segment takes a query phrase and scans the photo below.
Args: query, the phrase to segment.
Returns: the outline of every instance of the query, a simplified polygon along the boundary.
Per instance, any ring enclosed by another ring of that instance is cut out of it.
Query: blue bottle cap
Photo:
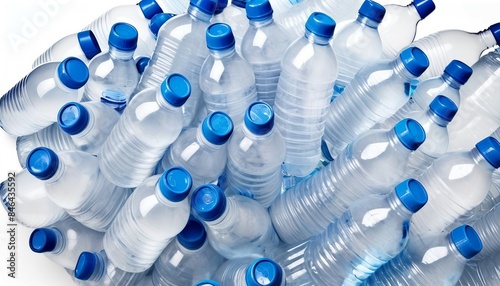
[[[422,19],[424,19],[425,18],[435,10],[435,5],[433,1],[431,0],[415,0],[412,2],[421,18]]]
[[[185,199],[188,195],[192,187],[192,178],[188,172],[184,168],[180,167],[171,167],[164,172],[159,179],[158,182],[160,190],[164,197],[173,202],[179,202]]]
[[[138,36],[138,32],[135,27],[127,23],[120,22],[113,25],[110,32],[108,42],[109,45],[114,47],[119,50],[124,51],[134,51],[137,47]]]
[[[429,107],[437,116],[449,122],[453,119],[456,114],[458,110],[458,108],[454,102],[447,97],[442,95],[439,95],[434,98],[434,100],[430,103]]]
[[[193,217],[191,217],[187,224],[181,232],[177,235],[177,239],[180,244],[184,247],[190,250],[195,250],[201,248],[205,242],[207,236],[206,232],[202,223]]]
[[[237,6],[237,7],[245,9],[245,8],[247,1],[243,0],[232,0],[231,3],[233,5]]]
[[[246,3],[246,15],[249,20],[258,21],[266,20],[272,17],[273,11],[273,10],[269,1],[270,0],[252,0]]]
[[[142,74],[149,63],[150,59],[149,57],[138,57],[140,58],[136,59],[136,67],[139,74]]]
[[[85,85],[89,77],[89,73],[88,68],[83,61],[77,58],[73,57],[68,57],[61,62],[57,67],[58,75],[62,83],[67,87],[71,89],[78,89]]]
[[[217,282],[213,280],[202,280],[198,282],[193,286],[219,286],[221,285]]]
[[[320,12],[313,12],[309,17],[305,25],[306,28],[309,32],[321,37],[330,39],[333,36],[336,25],[336,23],[331,17],[324,13]]]
[[[234,48],[235,44],[235,39],[230,26],[224,23],[216,23],[209,26],[206,31],[206,40],[208,49],[213,50],[224,50]]]
[[[149,28],[152,33],[155,37],[156,38],[160,29],[164,23],[165,23],[170,19],[175,16],[176,16],[176,14],[168,13],[158,13],[160,14],[156,14],[150,21],[149,24]]]
[[[210,114],[206,117],[202,123],[202,133],[205,138],[211,143],[217,145],[222,145],[226,143],[230,137],[233,131],[233,123],[230,117],[226,114],[219,111],[217,111]]]
[[[452,60],[446,67],[444,71],[447,74],[462,85],[466,83],[472,74],[473,72],[472,68],[466,64],[458,60]]]
[[[150,19],[154,16],[159,13],[162,13],[163,11],[159,5],[155,0],[141,0],[138,4],[145,18],[149,20]]]
[[[174,107],[179,107],[183,105],[188,99],[191,93],[191,87],[190,83],[188,79],[182,75],[177,73],[172,73],[166,77],[161,86],[161,91],[164,99]]]
[[[224,212],[226,208],[226,196],[218,186],[211,184],[206,184],[200,186],[193,192],[191,204],[192,208],[199,218],[205,221],[213,221],[219,218]]]
[[[365,0],[361,6],[358,12],[359,14],[364,16],[378,23],[380,23],[384,17],[386,12],[386,11],[385,7],[376,2],[369,0]]]
[[[492,33],[496,41],[496,44],[499,45],[500,45],[500,23],[495,23],[489,27],[489,29]]]
[[[88,110],[82,104],[75,102],[69,102],[62,107],[59,111],[57,118],[58,125],[60,126],[61,130],[70,135],[75,135],[80,133],[86,128],[88,124],[90,119]]]
[[[48,148],[44,147],[37,147],[30,152],[27,157],[26,166],[27,169],[32,175],[41,180],[47,180],[51,178],[56,172],[59,166],[59,158],[56,153],[52,150]]]
[[[252,263],[246,270],[245,281],[247,286],[260,286],[264,285],[271,286],[278,286],[282,284],[283,276],[283,272],[281,268],[277,263],[272,260],[268,258],[259,258]]]
[[[77,279],[85,281],[89,279],[92,275],[96,269],[96,265],[99,263],[98,260],[97,254],[90,252],[82,252],[79,257],[76,265],[74,274]]]
[[[214,15],[217,15],[223,12],[223,10],[227,7],[228,3],[228,0],[218,0],[217,3],[216,10],[215,8]]]
[[[428,58],[424,52],[420,49],[416,47],[410,47],[400,52],[400,58],[408,71],[416,77],[418,77],[429,67],[429,62]]]
[[[244,118],[244,122],[249,131],[253,133],[258,135],[262,135],[266,134],[271,131],[274,125],[274,112],[271,106],[264,102],[259,101],[251,104],[246,110]]]
[[[450,236],[451,240],[457,248],[460,253],[467,259],[471,259],[473,257],[481,251],[483,246],[480,238],[474,228],[468,225],[463,225],[456,228],[451,231]]]
[[[47,228],[36,228],[31,234],[29,238],[29,243],[30,249],[34,252],[39,253],[50,252],[54,250],[57,244],[57,236],[55,231],[51,229]]]
[[[428,195],[423,185],[419,181],[410,178],[402,182],[395,187],[395,191],[398,197],[402,203],[407,209],[413,213],[417,212],[419,210],[427,203],[428,199]]]
[[[190,5],[191,5],[197,8],[201,11],[207,14],[212,15],[214,14],[216,6],[217,6],[217,1],[215,0],[190,0]]]
[[[90,60],[96,55],[102,52],[100,48],[97,40],[94,34],[91,30],[87,30],[78,33],[77,36],[79,44],[87,59]]]
[[[500,167],[500,145],[498,141],[493,137],[487,137],[476,144],[475,146],[485,159],[496,169]]]
[[[406,118],[400,121],[395,125],[394,129],[398,138],[403,145],[410,150],[414,151],[425,141],[426,137],[425,131],[421,125],[416,121],[412,119]]]

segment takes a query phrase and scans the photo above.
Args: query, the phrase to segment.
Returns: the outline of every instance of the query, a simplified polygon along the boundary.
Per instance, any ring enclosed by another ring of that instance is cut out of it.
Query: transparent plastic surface
[[[456,286],[494,286],[500,284],[500,256],[496,255],[492,255],[482,260],[475,262],[471,262],[467,263],[461,276]]]
[[[75,57],[81,60],[88,65],[89,61],[82,49],[79,42],[77,33],[65,36],[56,42],[38,57],[33,63],[32,68],[35,68],[40,65],[49,62],[59,62],[63,60],[68,57]]]
[[[234,36],[235,40],[235,48],[238,54],[241,54],[241,45],[243,37],[249,26],[249,21],[246,16],[246,12],[245,7],[239,7],[235,5],[228,5],[221,13],[213,17],[211,23],[225,23],[230,26]],[[248,1],[242,1],[246,3]]]

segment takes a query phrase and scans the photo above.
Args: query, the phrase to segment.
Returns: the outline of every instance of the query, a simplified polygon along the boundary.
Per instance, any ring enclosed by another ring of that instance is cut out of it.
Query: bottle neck
[[[429,108],[426,112],[426,114],[430,121],[434,122],[437,125],[442,127],[446,127],[449,123],[450,122],[438,116],[435,112],[430,109]]]
[[[65,173],[65,163],[61,159],[59,156],[59,162],[57,170],[55,174],[50,178],[46,180],[45,181],[46,184],[51,184],[56,182],[62,178],[64,173]]]
[[[79,133],[78,134],[70,135],[73,138],[85,138],[85,136],[87,136],[94,127],[95,123],[95,115],[92,109],[88,108],[87,109],[89,116],[88,122],[86,127]]]
[[[127,51],[120,50],[110,45],[109,48],[109,54],[112,59],[123,60],[129,60],[133,59],[133,57],[135,50]]]
[[[198,142],[198,144],[212,150],[217,150],[221,148],[225,144],[220,145],[217,145],[210,142],[207,139],[203,134],[201,124],[197,129],[196,135],[196,139]]]
[[[308,41],[314,44],[324,46],[329,45],[329,42],[330,38],[328,38],[322,37],[310,32],[310,31],[306,29],[304,36]]]
[[[231,227],[234,223],[235,222],[234,213],[236,207],[235,203],[232,199],[231,197],[227,197],[226,200],[226,207],[222,215],[217,219],[213,221],[205,221],[206,224],[211,228],[215,230],[227,229],[227,228]]]
[[[56,234],[56,243],[55,247],[50,253],[55,255],[59,254],[64,251],[64,250],[66,246],[66,238],[63,234],[58,228],[54,227],[53,228],[49,228]]]
[[[418,11],[415,6],[414,3],[410,3],[410,4],[405,7],[410,11],[410,12],[412,15],[416,15],[416,18],[417,16],[419,20],[417,22],[421,20],[422,20],[422,18],[418,12]]]
[[[393,188],[389,194],[388,194],[386,199],[388,203],[391,208],[392,209],[402,217],[406,219],[410,219],[413,214],[406,206],[404,206],[400,199],[397,195],[395,190]]]
[[[97,258],[97,262],[95,266],[94,270],[92,274],[87,281],[92,281],[96,282],[101,280],[106,270],[107,259],[106,259],[99,253],[94,253],[94,256],[95,254]]]
[[[480,166],[484,168],[492,173],[496,170],[495,169],[484,157],[479,151],[477,148],[473,148],[470,152],[472,158],[476,164],[476,165]]]
[[[190,5],[187,12],[190,17],[197,20],[209,23],[213,15],[212,14],[208,14],[204,12],[198,8],[192,5]]]
[[[388,132],[390,146],[392,146],[392,149],[401,154],[401,156],[408,156],[413,150],[408,149],[400,140],[397,135],[394,129],[389,130],[389,134]]]
[[[482,50],[486,50],[488,48],[494,47],[497,44],[494,36],[492,32],[488,29],[485,30],[478,33],[480,37],[481,43],[486,47]]]
[[[56,69],[53,77],[54,79],[55,84],[57,87],[58,88],[64,92],[69,93],[73,92],[77,89],[72,89],[66,86],[61,80],[59,76],[59,74],[57,68]]]
[[[274,21],[272,17],[268,17],[270,18],[263,19],[256,21],[258,20],[249,20],[249,23],[250,25],[256,27],[254,28],[258,28],[262,27],[267,26],[273,23]]]
[[[377,22],[365,16],[358,14],[358,16],[356,20],[358,22],[363,26],[366,26],[375,29],[377,29],[380,23],[381,22]]]
[[[155,185],[155,195],[159,203],[160,203],[168,207],[175,207],[177,206],[185,200],[178,202],[174,202],[165,197],[162,193],[159,186],[159,185],[158,181]]]
[[[160,89],[161,88],[157,88],[156,95],[156,101],[158,105],[162,108],[169,110],[174,110],[178,108],[172,105],[164,98]]]
[[[196,249],[189,249],[185,247],[179,242],[177,238],[175,240],[176,246],[180,252],[184,253],[185,254],[192,254],[201,252],[207,247],[208,241],[208,237],[205,241],[202,246]]]
[[[210,53],[214,58],[219,59],[233,56],[236,52],[235,50],[235,46],[231,46],[233,47],[222,50],[209,50]]]
[[[250,131],[246,125],[245,124],[241,124],[241,127],[243,132],[245,136],[246,137],[254,141],[257,141],[265,139],[271,136],[275,129],[274,127],[268,132],[265,134],[256,134]]]
[[[455,244],[452,240],[450,234],[447,235],[448,247],[449,253],[455,257],[458,260],[464,263],[464,264],[470,259],[465,258],[459,251]]]
[[[394,70],[396,75],[406,82],[411,82],[412,80],[417,78],[418,77],[414,75],[408,71],[400,57],[398,56],[392,63],[393,70]]]
[[[447,83],[450,87],[454,89],[459,90],[462,85],[457,81],[454,79],[449,75],[445,73],[443,73],[443,75],[441,77],[444,82]]]

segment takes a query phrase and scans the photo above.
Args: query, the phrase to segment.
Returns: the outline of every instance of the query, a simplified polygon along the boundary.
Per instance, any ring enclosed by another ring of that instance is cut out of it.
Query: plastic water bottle
[[[15,173],[15,179],[8,179],[0,183],[0,197],[2,201],[2,205],[7,213],[14,212],[16,222],[30,228],[44,227],[55,223],[68,217],[68,215],[64,209],[56,205],[49,197],[44,183],[29,173],[25,168],[20,171]],[[15,187],[15,193],[11,192]]]
[[[87,228],[72,218],[67,218],[44,228],[37,228],[33,230],[29,238],[29,246],[32,251],[38,253],[43,253],[49,259],[55,263],[67,269],[74,270],[79,255],[83,250],[94,251],[100,251],[102,248],[102,242],[104,234]]]
[[[185,103],[191,92],[191,87],[188,80],[180,74],[170,74],[159,88],[145,90],[132,100],[127,107],[101,148],[99,159],[99,166],[105,176],[114,184],[125,187],[136,187],[151,174],[167,148],[179,135],[182,129],[182,111],[180,107]]]
[[[250,64],[254,73],[257,91],[257,96],[259,100],[264,101],[273,107],[279,78],[281,71],[281,60],[286,50],[292,41],[288,34],[281,25],[273,20],[273,9],[268,0],[252,0],[247,3],[246,8],[246,15],[249,21],[249,26],[243,37],[241,44],[241,54],[246,61]]]
[[[336,24],[334,20],[325,14],[315,12],[310,16],[305,25],[305,33],[291,44],[283,56],[282,63],[282,70],[278,84],[274,108],[277,127],[286,142],[286,156],[283,166],[283,171],[286,176],[304,177],[310,174],[316,167],[320,160],[321,137],[323,136],[328,107],[333,91],[333,86],[338,74],[336,57],[328,41],[332,38]]]
[[[150,20],[149,27],[150,31],[153,35],[155,39],[157,39],[158,33],[161,27],[169,20],[173,17],[177,15],[176,14],[168,13],[160,13],[153,16],[154,17]]]
[[[158,0],[157,2],[158,4],[162,9],[163,10],[167,12],[174,13],[178,14],[185,13],[188,8],[189,4],[189,0],[181,0],[177,1],[165,0]]]
[[[90,154],[79,151],[67,151],[56,154],[53,150],[43,147],[37,147],[28,156],[26,165],[29,172],[38,179],[44,181],[48,196],[54,203],[63,208],[75,219],[87,227],[102,232],[106,231],[122,206],[130,193],[130,190],[123,189],[114,185],[105,178],[99,170],[97,158]]]
[[[150,177],[137,187],[119,213],[104,238],[104,248],[111,262],[124,271],[136,273],[146,271],[155,261],[171,240],[185,228],[189,218],[190,210],[187,198],[192,186],[192,181],[188,172],[180,167],[175,167],[167,170],[161,175]],[[166,224],[165,218],[169,218]]]
[[[186,127],[190,126],[198,111],[203,105],[202,94],[199,84],[200,71],[202,65],[209,53],[206,42],[205,34],[215,9],[217,1],[213,0],[191,0],[187,13],[169,20],[162,28],[159,32],[156,47],[149,64],[146,68],[137,87],[137,92],[147,88],[155,88],[159,86],[164,79],[166,75],[173,73],[179,73],[185,76],[190,82],[192,89],[192,93],[190,98],[182,108],[184,119],[183,126]],[[183,33],[178,33],[178,27],[185,27]]]
[[[457,107],[459,107],[461,102],[460,93],[460,89],[469,79],[473,73],[472,68],[462,62],[453,59],[446,67],[442,75],[438,77],[430,78],[418,84],[407,103],[400,108],[393,116],[377,124],[376,127],[383,128],[388,128],[400,120],[408,116],[409,112],[426,110],[432,101],[439,95],[443,95],[452,100]]]
[[[192,285],[200,280],[212,278],[220,265],[224,262],[224,258],[217,253],[210,245],[208,241],[206,232],[202,223],[191,217],[186,226],[177,236],[165,249],[155,263],[152,277],[153,285]]]
[[[500,23],[496,23],[485,30],[475,33],[471,33],[460,30],[444,30],[426,36],[412,43],[411,45],[420,48],[429,58],[430,64],[428,69],[420,76],[420,80],[424,80],[428,78],[438,76],[448,63],[454,59],[459,60],[470,66],[477,62],[480,56],[483,51],[500,43]],[[462,45],[465,41],[468,45]]]
[[[272,107],[263,102],[255,102],[248,107],[245,114],[244,123],[237,128],[228,145],[228,160],[225,177],[226,182],[223,188],[226,194],[238,194],[247,196],[259,202],[263,207],[268,208],[281,191],[282,180],[281,165],[285,157],[285,144],[279,132],[274,126],[274,113]]]
[[[364,66],[377,61],[382,57],[382,44],[380,36],[378,32],[378,26],[382,21],[386,12],[385,8],[377,2],[366,0],[359,9],[357,19],[349,23],[336,33],[331,44],[334,50],[338,63],[338,67],[339,73],[337,81],[335,83],[335,90],[333,100],[342,93],[345,88],[354,77],[358,70]]]
[[[145,276],[145,272],[139,273],[132,273],[124,271],[117,267],[108,259],[105,251],[101,250],[94,251],[96,252],[86,251],[80,253],[75,268],[74,275],[76,279],[76,285],[99,285],[103,286],[126,285],[138,285],[145,286],[137,283]]]
[[[500,256],[496,255],[492,255],[480,261],[473,263],[467,263],[462,274],[462,275],[456,285],[459,286],[493,286],[497,285],[500,281],[499,270],[500,272]]]
[[[482,260],[489,256],[495,256],[500,250],[500,232],[499,228],[500,224],[500,205],[498,204],[488,212],[482,216],[476,221],[471,224],[478,233],[480,237],[483,242],[483,249],[477,256],[477,260]]]
[[[232,0],[230,4],[219,14],[212,19],[212,23],[224,23],[230,26],[234,36],[235,44],[235,49],[238,54],[241,54],[241,45],[242,39],[249,26],[248,20],[246,16],[246,6],[247,0]]]
[[[132,26],[126,23],[119,22],[112,27],[109,36],[109,51],[96,56],[89,64],[89,69],[90,77],[83,94],[83,101],[101,101],[121,112],[135,89],[139,80],[140,75],[136,68],[136,64],[133,58],[134,53],[137,46],[137,40],[138,34],[136,29]]]
[[[409,239],[410,223],[413,214],[425,205],[428,198],[425,190],[419,182],[413,179],[408,179],[396,186],[393,191],[386,195],[371,195],[357,201],[337,219],[332,222],[325,231],[299,246],[294,245],[273,259],[285,269],[287,285],[359,285],[381,266],[399,254],[405,247]]]
[[[455,118],[448,127],[450,139],[449,151],[469,150],[473,147],[475,143],[489,135],[497,129],[500,125],[500,97],[496,96],[496,91],[500,89],[500,49],[496,49],[482,57],[477,63],[472,66],[474,72],[467,84],[460,91],[461,103],[460,109]]]
[[[253,102],[257,100],[257,95],[255,79],[251,66],[235,51],[235,39],[230,26],[223,23],[216,23],[208,27],[206,33],[206,41],[210,54],[206,59],[201,67],[199,81],[203,96],[208,112],[222,111],[229,115],[235,125],[239,125],[243,120],[246,108]]]
[[[89,30],[85,30],[78,33],[68,35],[55,43],[35,60],[31,68],[35,68],[40,65],[49,62],[59,62],[68,57],[75,57],[81,60],[85,63],[88,64],[91,59],[98,54],[101,53],[101,49],[93,32]]]
[[[326,121],[323,139],[327,148],[322,150],[325,157],[333,159],[351,142],[362,133],[370,129],[378,122],[386,119],[391,116],[409,100],[405,92],[405,85],[421,75],[429,64],[427,56],[418,48],[407,48],[395,60],[382,61],[366,66],[361,69],[339,97],[330,104]]]
[[[449,152],[436,159],[432,165],[419,177],[419,181],[423,184],[429,194],[429,202],[412,220],[414,234],[421,234],[427,232],[440,232],[458,218],[481,203],[488,193],[491,182],[492,173],[496,169],[500,167],[500,145],[498,141],[491,137],[487,137],[476,144],[476,147],[469,151]]]
[[[149,57],[140,57],[135,59],[136,67],[139,74],[142,74],[149,63],[150,59]]]
[[[295,5],[305,0],[272,0],[270,1],[273,7],[277,14],[282,15],[288,13],[289,9]]]
[[[60,108],[67,102],[79,100],[78,91],[87,81],[89,76],[89,72],[87,67],[84,62],[74,57],[70,57],[60,62],[50,62],[37,67],[0,98],[0,127],[9,134],[17,136],[29,135],[49,126],[57,120],[57,114]]]
[[[449,232],[444,232],[420,237],[416,236],[411,238],[407,247],[403,252],[376,271],[368,280],[366,285],[410,285],[414,286],[425,285],[455,285],[460,277],[468,260],[469,260],[482,250],[482,242],[475,230],[471,226],[463,225]]]
[[[383,49],[383,58],[392,59],[398,56],[399,52],[412,43],[415,38],[418,23],[425,18],[435,10],[435,3],[431,0],[415,0],[406,6],[397,5],[397,4],[384,5],[386,12],[384,19],[378,27]]]
[[[194,284],[194,286],[219,286],[221,285],[217,282],[213,280],[201,280]]]
[[[222,112],[217,111],[209,114],[198,128],[191,128],[184,131],[174,143],[173,142],[159,163],[156,172],[159,173],[173,166],[180,166],[186,169],[190,174],[193,180],[193,186],[198,186],[216,181],[223,172],[227,161],[227,152],[226,143],[229,139],[233,131],[233,124],[229,116]]]
[[[278,237],[272,226],[267,210],[257,202],[247,197],[238,195],[226,197],[220,188],[214,185],[208,184],[198,187],[193,193],[191,203],[193,214],[204,222],[210,243],[217,252],[228,259],[243,257],[260,257],[267,249],[271,249],[277,246],[279,242]]]
[[[256,259],[252,258],[240,258],[228,260],[221,265],[214,276],[214,279],[218,281],[223,285],[244,286],[259,286],[263,285],[276,286],[282,286],[287,285],[283,273],[283,269],[274,261],[268,258],[260,258]]]

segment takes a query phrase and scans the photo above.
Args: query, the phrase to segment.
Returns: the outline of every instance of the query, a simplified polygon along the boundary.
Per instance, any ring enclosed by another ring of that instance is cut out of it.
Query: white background
[[[53,43],[66,35],[78,32],[94,19],[112,7],[124,4],[136,4],[135,0],[87,0],[83,1],[69,0],[23,0],[19,1],[2,1],[0,12],[0,95],[4,94],[31,70],[32,62]],[[61,268],[40,254],[32,253],[28,245],[28,238],[31,230],[21,226],[17,228],[17,248],[16,279],[7,278],[7,261],[8,257],[7,242],[7,214],[0,207],[0,285],[12,286],[17,285],[72,285],[69,275]],[[500,4],[499,0],[433,0],[436,4],[436,10],[418,25],[417,39],[434,32],[446,29],[460,29],[472,32],[482,31],[492,24],[500,21],[498,14]],[[7,134],[0,128],[0,181],[6,180],[8,172],[20,170],[15,151],[15,138]],[[381,4],[393,3],[403,5],[410,4],[410,0],[401,1],[395,0],[379,0]]]

